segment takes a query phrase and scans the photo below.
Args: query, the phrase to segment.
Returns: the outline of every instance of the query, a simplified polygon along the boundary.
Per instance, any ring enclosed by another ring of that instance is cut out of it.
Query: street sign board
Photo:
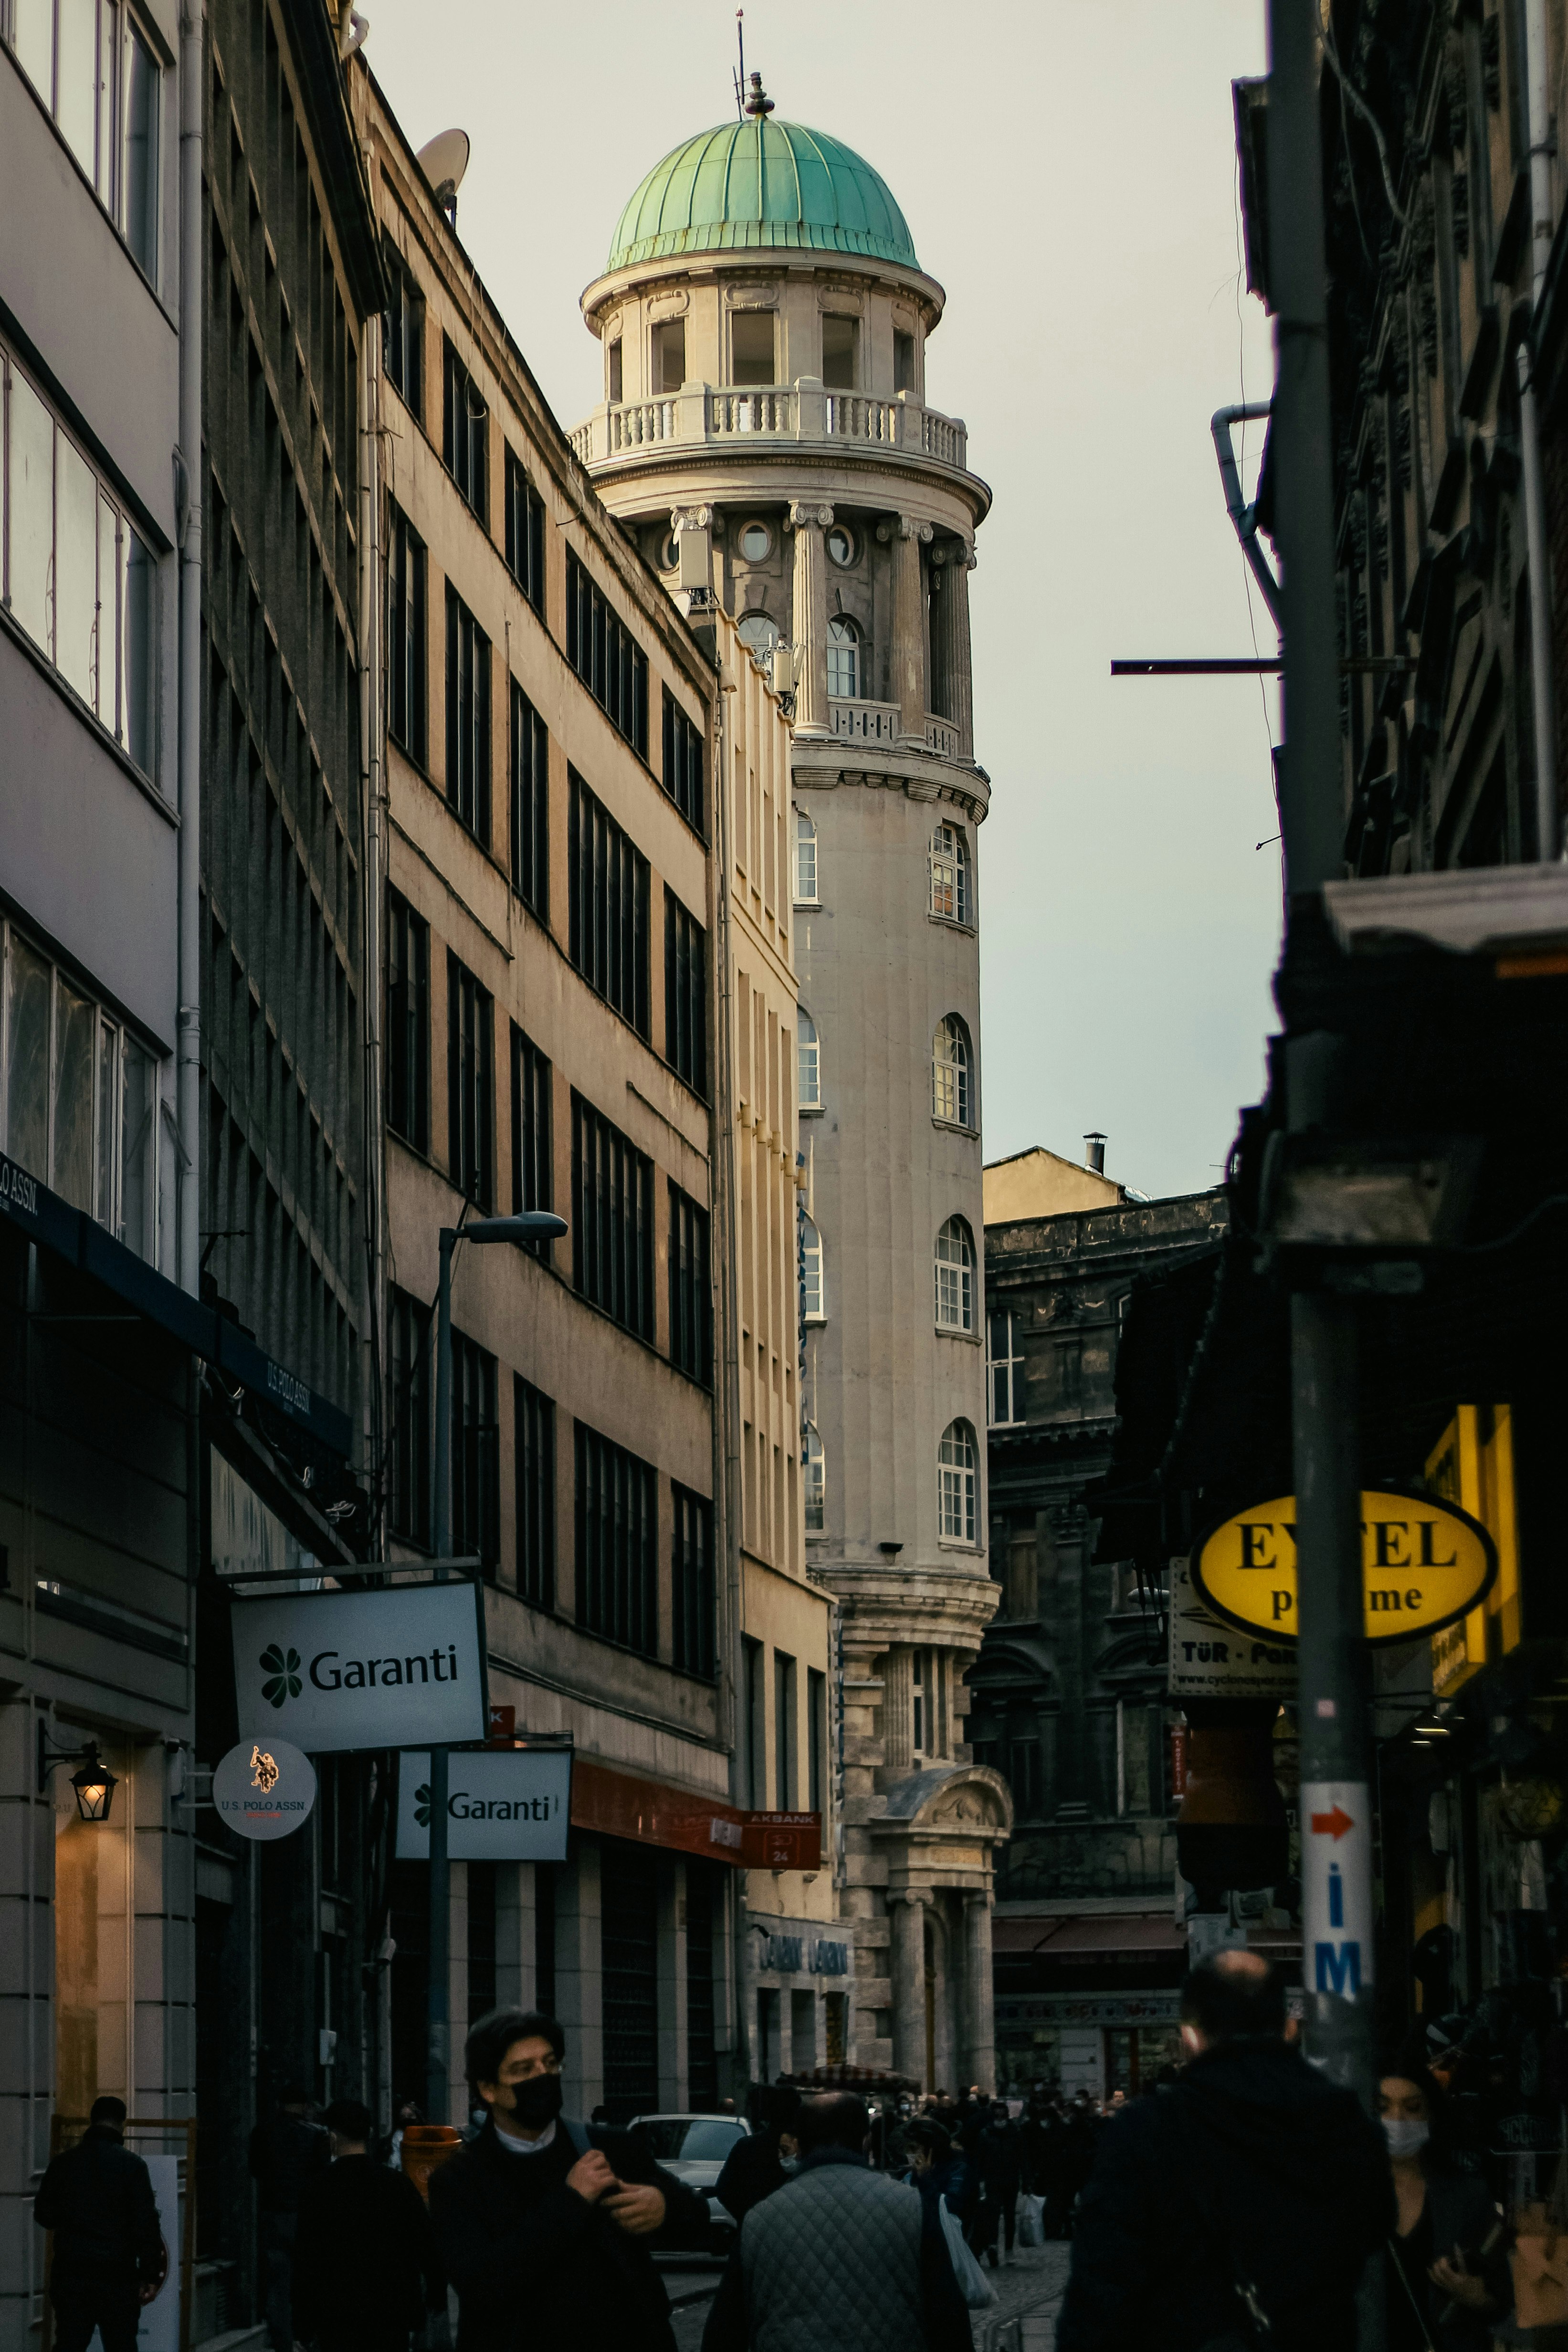
[[[307,1821],[317,1795],[317,1777],[307,1757],[293,1744],[273,1736],[240,1742],[214,1768],[212,1802],[225,1826],[251,1841],[271,1841],[291,1833]]]
[[[1367,1489],[1361,1497],[1365,1636],[1375,1645],[1398,1644],[1428,1636],[1473,1610],[1493,1583],[1498,1570],[1497,1549],[1484,1526],[1457,1506],[1424,1493]],[[1190,1557],[1194,1591],[1221,1618],[1244,1631],[1260,1633],[1277,1642],[1294,1642],[1297,1621],[1296,1504],[1293,1496],[1281,1496],[1233,1515],[1206,1534]]]
[[[1194,1591],[1186,1559],[1176,1558],[1169,1564],[1169,1635],[1168,1685],[1171,1697],[1275,1697],[1287,1702],[1294,1697],[1296,1682],[1294,1648],[1254,1631],[1240,1633],[1205,1604]]]
[[[1372,1904],[1370,1790],[1366,1783],[1304,1782],[1301,1786],[1303,1946],[1303,1981],[1307,1992],[1354,1998],[1375,1981],[1375,1953]]]
[[[266,1739],[280,1732],[308,1753],[450,1743],[485,1738],[487,1727],[483,1593],[476,1582],[458,1580],[358,1591],[299,1592],[234,1599],[231,1609],[238,1725],[242,1737]]]
[[[452,1750],[448,1758],[447,1849],[451,1860],[565,1861],[570,1812],[572,1755],[570,1748],[489,1748],[480,1751]],[[430,1759],[428,1752],[403,1751],[399,1763],[397,1853],[399,1859],[427,1860],[429,1855]]]

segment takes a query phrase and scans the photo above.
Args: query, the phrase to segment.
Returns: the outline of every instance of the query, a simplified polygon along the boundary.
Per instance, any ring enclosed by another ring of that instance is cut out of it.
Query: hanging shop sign
[[[281,1733],[308,1753],[440,1744],[483,1739],[488,1728],[483,1593],[478,1584],[465,1581],[394,1587],[362,1592],[332,1591],[235,1599],[231,1610],[238,1724],[242,1738],[263,1738]]]
[[[1498,1551],[1486,1528],[1458,1506],[1426,1494],[1369,1489],[1361,1496],[1365,1635],[1374,1645],[1391,1645],[1430,1635],[1472,1611],[1489,1591],[1498,1573]],[[1296,1499],[1285,1496],[1236,1514],[1208,1532],[1193,1550],[1189,1564],[1193,1588],[1198,1599],[1231,1625],[1288,1643],[1297,1633]]]
[[[451,1860],[564,1862],[570,1815],[572,1756],[570,1748],[452,1750],[448,1759],[447,1843]],[[428,1752],[404,1750],[399,1760],[397,1854],[399,1859],[429,1859],[430,1759]]]
[[[302,1826],[311,1811],[317,1793],[317,1777],[308,1759],[296,1746],[271,1734],[242,1741],[224,1757],[213,1772],[212,1802],[222,1822],[237,1834],[255,1841],[270,1841],[287,1835]]]
[[[819,1870],[821,1860],[821,1816],[818,1813],[752,1811],[744,1816],[741,1849],[745,1864],[755,1868]]]
[[[1176,1557],[1169,1563],[1169,1625],[1168,1686],[1172,1698],[1209,1696],[1231,1698],[1275,1697],[1287,1702],[1295,1696],[1296,1669],[1293,1647],[1253,1630],[1240,1633],[1199,1600],[1193,1588],[1187,1559]]]

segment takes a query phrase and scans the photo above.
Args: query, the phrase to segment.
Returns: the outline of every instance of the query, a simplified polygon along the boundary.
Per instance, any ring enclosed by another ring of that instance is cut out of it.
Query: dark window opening
[[[705,824],[705,767],[703,730],[697,722],[689,717],[666,688],[663,691],[664,732],[663,786],[682,814],[696,832],[703,834]]]
[[[674,1523],[672,1595],[672,1654],[674,1666],[708,1680],[714,1676],[716,1650],[715,1624],[716,1610],[712,1505],[676,1485],[673,1486]]]
[[[569,662],[614,725],[645,760],[648,749],[648,669],[646,657],[576,556],[567,553],[567,610],[566,649]]]
[[[447,961],[449,1027],[448,1076],[449,1108],[448,1167],[450,1181],[465,1197],[487,1214],[493,1208],[494,1136],[493,999],[450,951]]]
[[[696,1094],[706,1097],[707,1090],[707,980],[706,931],[666,887],[665,899],[665,1058]]]
[[[383,373],[413,416],[423,420],[423,352],[424,305],[418,285],[395,246],[385,239],[383,252],[390,300],[384,315]]]
[[[465,826],[486,847],[491,838],[491,794],[490,753],[491,720],[490,643],[449,583],[446,591],[446,798]]]
[[[825,387],[831,390],[854,390],[856,382],[858,321],[852,317],[825,313],[822,322],[823,353],[822,379]]]
[[[579,1421],[575,1425],[576,1620],[584,1630],[648,1656],[657,1655],[657,1604],[656,1474],[650,1465]]]
[[[514,679],[510,694],[510,846],[512,887],[547,926],[549,919],[549,734],[542,720]]]
[[[483,395],[448,339],[444,341],[444,461],[462,496],[482,522],[487,522],[487,472],[486,460],[488,413]]]
[[[713,1383],[713,1327],[710,1261],[710,1223],[708,1213],[672,1182],[669,1186],[670,1210],[669,1260],[670,1361],[679,1370],[708,1387]]]
[[[423,1155],[429,1151],[430,928],[396,892],[388,890],[386,1112],[388,1127]]]
[[[452,1536],[455,1558],[478,1556],[486,1576],[494,1578],[499,1564],[497,1371],[497,1359],[455,1328],[452,1334],[451,1457]]]
[[[506,561],[528,600],[542,615],[545,606],[545,511],[543,499],[529,481],[517,456],[508,448],[506,455]]]
[[[431,1315],[428,1307],[394,1286],[389,1300],[391,1401],[387,1517],[392,1532],[423,1547],[430,1544],[432,1396]]]
[[[574,1092],[572,1098],[572,1209],[573,1282],[578,1292],[636,1335],[653,1343],[655,1338],[653,1164],[611,1122]]]
[[[649,1033],[649,864],[575,772],[569,770],[569,955],[590,985],[645,1038]]]
[[[514,1389],[517,1497],[517,1583],[519,1595],[532,1605],[548,1611],[555,1607],[555,1408],[552,1401],[519,1376],[514,1376]]]

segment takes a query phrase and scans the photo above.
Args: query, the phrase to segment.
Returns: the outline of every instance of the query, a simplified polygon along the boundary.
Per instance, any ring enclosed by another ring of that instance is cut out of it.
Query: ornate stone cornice
[[[834,511],[831,504],[806,499],[791,499],[788,514],[788,526],[791,530],[810,526],[824,529],[831,525],[834,518]]]
[[[861,746],[838,738],[797,739],[792,747],[792,772],[799,785],[820,791],[843,786],[878,787],[903,792],[911,801],[951,803],[974,824],[982,824],[988,810],[990,778],[978,765],[946,761],[936,754],[915,748],[869,744]]]

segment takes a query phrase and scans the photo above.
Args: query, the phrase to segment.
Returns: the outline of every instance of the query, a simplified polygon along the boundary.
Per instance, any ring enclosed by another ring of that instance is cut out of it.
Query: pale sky
[[[964,7],[922,0],[747,0],[747,68],[759,69],[781,115],[843,139],[882,173],[906,215],[923,267],[946,287],[947,311],[927,353],[927,399],[968,424],[969,462],[995,491],[972,580],[976,753],[993,781],[979,850],[983,1024],[981,1104],[988,1160],[1040,1143],[1078,1159],[1085,1129],[1109,1133],[1108,1171],[1155,1196],[1217,1183],[1240,1105],[1259,1097],[1278,932],[1280,865],[1269,758],[1275,695],[1250,679],[1113,681],[1112,656],[1250,654],[1247,574],[1224,509],[1207,424],[1213,410],[1270,387],[1270,338],[1260,306],[1239,288],[1230,79],[1264,67],[1263,0],[973,0]],[[600,397],[601,359],[576,305],[601,268],[622,206],[648,168],[689,134],[733,118],[734,7],[724,0],[608,0],[548,12],[507,0],[371,0],[367,56],[414,145],[455,124],[474,142],[458,209],[461,236],[564,426],[573,426]],[[1276,649],[1269,616],[1253,599],[1259,650]]]

